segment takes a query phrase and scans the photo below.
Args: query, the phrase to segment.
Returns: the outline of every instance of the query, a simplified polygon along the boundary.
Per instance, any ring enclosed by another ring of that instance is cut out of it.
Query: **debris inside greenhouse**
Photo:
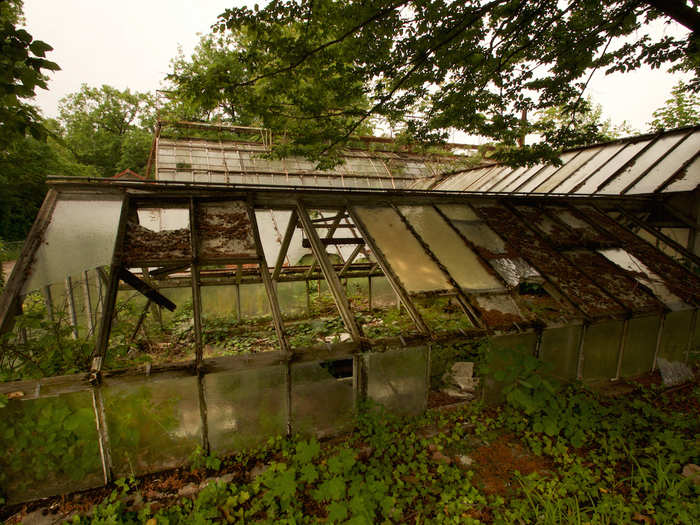
[[[553,377],[588,382],[616,380],[655,370],[660,362],[683,363],[700,347],[698,253],[694,248],[698,223],[693,213],[674,207],[680,202],[697,207],[699,133],[695,128],[678,137],[661,135],[638,143],[598,147],[595,152],[563,153],[579,163],[567,169],[568,177],[611,147],[651,156],[650,144],[668,138],[678,150],[690,139],[696,147],[684,164],[684,191],[626,195],[497,194],[429,188],[428,181],[472,171],[510,168],[472,168],[466,160],[447,155],[434,159],[406,152],[350,150],[345,164],[331,172],[319,172],[306,160],[264,158],[268,143],[159,136],[153,152],[154,181],[51,179],[50,190],[0,300],[0,329],[4,335],[0,392],[10,400],[0,411],[13,436],[0,438],[7,453],[0,460],[0,487],[13,503],[104,485],[118,477],[139,475],[184,465],[195,448],[221,455],[231,454],[276,436],[297,433],[325,436],[350,428],[358,407],[369,399],[401,414],[419,414],[427,407],[429,393],[458,360],[471,363],[479,350],[516,349],[549,364]],[[474,366],[461,363],[470,383],[486,397],[498,395],[498,388],[473,378]],[[469,347],[450,363],[441,358],[439,349],[452,345]],[[657,147],[658,160],[646,159],[644,178],[667,154]],[[667,234],[677,229],[687,229],[685,246]],[[632,167],[635,156],[617,162],[616,173]],[[67,346],[45,349],[50,336]]]

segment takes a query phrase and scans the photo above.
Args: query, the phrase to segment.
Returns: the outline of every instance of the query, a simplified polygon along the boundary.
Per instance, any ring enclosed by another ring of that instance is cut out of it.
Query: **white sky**
[[[47,57],[59,64],[62,70],[52,75],[48,91],[39,90],[36,101],[47,117],[57,116],[57,104],[60,98],[79,89],[82,82],[94,86],[108,84],[121,89],[129,88],[133,91],[152,91],[159,88],[180,45],[188,56],[199,41],[198,33],[207,33],[219,14],[229,7],[252,2],[225,0],[121,0],[117,2],[102,0],[24,0],[24,7],[28,30],[35,38],[45,41],[55,48]],[[604,115],[617,124],[625,120],[635,129],[645,132],[652,113],[669,97],[672,86],[682,77],[646,68],[632,73],[606,76],[601,72],[596,73],[587,91],[603,107]],[[654,32],[662,33],[670,30],[659,25]]]

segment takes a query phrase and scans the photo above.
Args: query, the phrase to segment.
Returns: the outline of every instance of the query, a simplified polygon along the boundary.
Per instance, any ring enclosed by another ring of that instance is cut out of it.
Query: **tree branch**
[[[684,0],[645,0],[645,2],[657,10],[690,30],[694,33],[700,33],[700,12],[693,8],[688,6]]]

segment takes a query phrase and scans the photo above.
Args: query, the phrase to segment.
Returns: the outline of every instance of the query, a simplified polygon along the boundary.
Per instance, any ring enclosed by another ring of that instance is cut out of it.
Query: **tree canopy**
[[[129,89],[121,91],[113,87],[104,85],[99,88],[83,85],[79,91],[61,99],[59,106],[59,120],[63,141],[79,162],[96,168],[100,176],[107,177],[127,168],[140,172],[146,163],[152,141],[156,115],[154,95],[146,93],[132,93]]]
[[[263,8],[233,8],[222,14],[215,28],[218,33],[200,48],[200,58],[176,61],[171,81],[189,103],[203,110],[227,106],[229,117],[253,117],[264,126],[287,132],[290,138],[283,150],[319,159],[333,155],[354,134],[375,117],[390,123],[401,123],[411,138],[428,142],[444,139],[449,128],[486,137],[503,144],[515,144],[520,137],[538,129],[521,114],[559,106],[571,121],[548,133],[542,141],[524,148],[500,150],[504,160],[524,161],[554,155],[556,148],[571,144],[576,113],[585,107],[584,90],[593,72],[631,71],[643,64],[693,71],[696,75],[687,88],[699,89],[697,37],[700,26],[699,12],[681,0],[659,1],[620,0],[606,3],[590,0],[540,0],[526,3],[520,0],[468,0],[460,3],[444,0],[380,0],[372,2],[349,0],[274,0]],[[669,24],[682,24],[690,30],[687,37],[664,36],[655,39],[644,30],[646,23],[659,19]],[[202,58],[211,54],[211,68]]]
[[[34,39],[26,30],[16,27],[22,18],[22,0],[0,0],[0,153],[4,153],[6,149],[14,140],[21,139],[28,133],[37,138],[45,137],[46,130],[41,123],[41,118],[36,108],[28,102],[35,94],[37,88],[47,89],[45,73],[49,71],[55,71],[60,69],[58,65],[46,59],[46,53],[52,50],[52,47],[43,41]]]
[[[687,85],[681,81],[673,87],[670,98],[666,100],[664,105],[653,112],[653,120],[648,124],[653,131],[659,131],[665,129],[669,129],[692,125],[700,124],[700,97],[695,93],[689,90]]]

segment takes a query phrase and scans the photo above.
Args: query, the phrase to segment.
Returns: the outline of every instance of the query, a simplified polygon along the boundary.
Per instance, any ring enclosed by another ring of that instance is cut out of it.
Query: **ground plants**
[[[255,449],[222,460],[221,470],[238,472],[231,483],[212,483],[192,499],[182,498],[158,510],[128,510],[117,494],[97,507],[90,516],[74,518],[76,523],[330,523],[633,523],[695,523],[700,519],[699,486],[680,474],[683,465],[700,460],[697,441],[700,388],[696,386],[665,394],[660,388],[635,385],[632,394],[617,398],[604,397],[580,386],[563,387],[557,390],[562,421],[558,432],[539,424],[552,408],[546,395],[541,401],[534,391],[548,388],[531,382],[538,369],[521,364],[511,393],[523,387],[532,401],[511,394],[501,408],[488,407],[478,403],[448,412],[435,412],[409,419],[392,416],[376,405],[362,406],[354,430],[341,438],[321,441],[308,437],[276,438]],[[250,477],[240,465],[257,466],[257,475]],[[128,491],[140,491],[138,479]]]

